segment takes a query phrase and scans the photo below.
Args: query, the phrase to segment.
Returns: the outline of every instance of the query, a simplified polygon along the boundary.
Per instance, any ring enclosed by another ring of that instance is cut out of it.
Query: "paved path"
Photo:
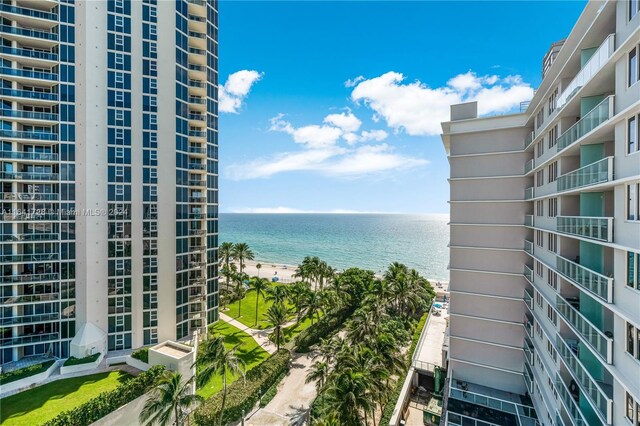
[[[243,331],[252,336],[257,343],[266,351],[270,354],[276,353],[276,346],[268,337],[272,330],[273,329],[268,329],[260,330],[251,328],[236,320],[221,312],[218,317],[225,322]]]
[[[305,383],[306,376],[314,363],[313,357],[315,353],[311,352],[306,354],[293,354],[292,365],[290,372],[279,385],[277,395],[263,408],[259,409],[249,418],[245,420],[245,424],[249,426],[278,426],[301,425],[305,422],[309,408],[317,394],[314,382],[310,383]]]

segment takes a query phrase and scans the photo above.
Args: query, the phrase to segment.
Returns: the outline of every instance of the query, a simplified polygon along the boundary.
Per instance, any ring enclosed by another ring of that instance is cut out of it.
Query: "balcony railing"
[[[529,308],[531,310],[533,310],[533,296],[529,290],[525,288],[524,290],[524,294],[523,298],[525,303]]]
[[[615,50],[615,34],[610,34],[573,79],[558,98],[557,104],[557,108],[562,108],[586,83],[590,81],[593,77],[607,62]]]
[[[58,61],[58,54],[56,53],[47,52],[36,50],[20,48],[15,48],[7,46],[0,47],[0,52],[4,54],[29,58],[46,60],[51,61]]]
[[[47,12],[31,9],[13,6],[6,4],[0,4],[0,11],[19,15],[24,16],[42,19],[54,21],[58,21],[58,15],[55,13]]]
[[[200,39],[206,39],[206,34],[200,32],[194,31],[189,31],[188,34],[189,37],[192,37]]]
[[[10,213],[4,213],[2,216],[4,221],[51,221],[60,220],[60,216],[56,214],[36,213],[18,213],[14,214]]]
[[[532,255],[533,255],[534,251],[534,245],[532,241],[526,240],[524,242],[524,250],[528,253]]]
[[[197,97],[189,97],[188,102],[192,104],[206,104],[206,100],[205,98]]]
[[[187,116],[189,120],[204,121],[206,120],[206,116],[203,114],[199,114],[191,113]]]
[[[614,165],[613,156],[598,161],[558,177],[557,182],[557,191],[565,191],[606,182],[613,180]]]
[[[189,180],[189,186],[206,186],[207,184],[205,180]]]
[[[202,235],[206,234],[206,230],[202,229],[190,229],[189,232],[190,235]]]
[[[579,360],[577,354],[569,346],[562,337],[558,335],[556,341],[559,353],[565,364],[572,375],[580,385],[597,412],[609,423],[612,416],[613,401],[593,378]]]
[[[6,25],[0,25],[0,33],[6,33],[35,38],[37,38],[54,41],[58,41],[58,35],[57,33],[39,30],[28,29]]]
[[[206,18],[202,16],[192,15],[194,14],[189,14],[188,17],[189,20],[199,22],[206,22]],[[189,1],[190,3],[192,2],[190,1]]]
[[[45,322],[50,321],[54,321],[58,320],[60,316],[59,313],[46,313],[48,314],[28,315],[13,317],[8,317],[0,318],[0,325],[4,326],[13,325],[18,325],[30,323]]]
[[[524,144],[525,151],[532,142],[535,136],[535,131],[532,131],[525,137]]]
[[[206,154],[207,151],[206,148],[202,147],[189,147],[189,153],[200,154]]]
[[[559,216],[557,219],[557,231],[563,233],[580,236],[600,241],[613,242],[613,218],[607,217],[590,217],[568,216]]]
[[[58,173],[40,173],[18,172],[0,172],[0,178],[4,179],[15,180],[23,180],[32,181],[43,180],[58,181]]]
[[[53,101],[58,101],[58,93],[46,92],[42,92],[26,90],[21,90],[5,88],[2,88],[1,92],[4,97],[15,97],[31,99]]]
[[[533,284],[533,272],[531,268],[530,268],[526,265],[524,265],[524,274],[525,278],[529,281],[529,283]]]
[[[4,305],[15,304],[31,303],[42,302],[48,302],[55,301],[59,299],[59,293],[46,293],[42,294],[21,295],[0,297],[0,304]]]
[[[206,0],[187,0],[188,2],[188,3],[201,6],[206,6]]]
[[[530,339],[533,339],[533,326],[531,322],[532,321],[526,320],[524,323],[525,332]]]
[[[577,334],[583,338],[587,344],[593,348],[607,363],[611,364],[613,360],[612,352],[613,348],[613,339],[609,338],[586,318],[576,309],[561,296],[556,295],[556,305],[558,311],[568,324],[569,323]]]
[[[612,117],[614,112],[614,97],[613,95],[606,98],[599,104],[585,115],[565,132],[559,136],[556,142],[557,150],[559,151],[567,147]]]
[[[206,71],[206,67],[202,65],[196,64],[191,64],[190,62],[189,66],[189,70],[195,71],[199,71],[203,72]]]
[[[205,82],[196,80],[189,80],[189,87],[201,88],[205,88],[206,86]]]
[[[33,253],[31,254],[8,254],[0,255],[0,262],[7,262],[5,263],[14,262],[47,262],[54,261],[58,259],[58,253]]]
[[[4,67],[0,67],[0,74],[5,75],[10,75],[14,76],[21,77],[54,81],[58,81],[58,75],[54,73],[48,72],[36,71],[21,69]]]
[[[189,163],[188,166],[189,170],[206,170],[207,167],[206,164],[194,163]]]
[[[532,215],[525,215],[525,220],[524,222],[525,226],[529,227],[533,227],[534,225],[534,216]]]
[[[594,295],[608,303],[613,303],[613,278],[601,274],[591,270],[577,263],[571,261],[560,256],[556,256],[556,268],[561,275],[576,285],[588,291]]]
[[[48,193],[26,193],[8,192],[0,194],[0,199],[7,201],[22,201],[26,202],[37,201],[56,201],[60,198],[58,194]]]
[[[0,339],[0,345],[5,346],[20,345],[25,344],[38,343],[59,340],[59,333],[47,333],[45,334],[40,334],[25,336]]]
[[[29,131],[22,131],[6,130],[2,129],[4,130],[0,130],[0,137],[19,139],[44,140],[42,141],[58,141],[58,134],[56,133],[43,132]]]
[[[188,136],[193,137],[206,137],[206,133],[205,131],[195,130],[191,130],[188,132]]]
[[[535,191],[534,193],[534,187],[530,187],[525,189],[525,197],[524,195],[525,200],[529,200],[533,198],[534,198]]]
[[[9,151],[0,151],[0,158],[13,159],[25,160],[44,161],[58,161],[58,154],[50,153],[31,152]]]
[[[572,421],[575,426],[589,426],[589,424],[584,417],[584,416],[578,405],[574,399],[571,393],[559,375],[556,375],[556,388],[562,402],[566,410]]]
[[[527,174],[534,168],[535,164],[535,160],[533,159],[530,160],[526,162],[525,165],[524,173]]]
[[[206,50],[193,47],[189,47],[188,49],[189,53],[193,54],[202,55],[206,55]]]
[[[33,282],[56,281],[59,275],[56,273],[49,273],[47,274],[30,274],[16,275],[0,276],[0,283],[24,283]]]
[[[58,114],[54,113],[39,112],[19,110],[7,109],[0,109],[0,116],[39,120],[54,121],[58,121]]]

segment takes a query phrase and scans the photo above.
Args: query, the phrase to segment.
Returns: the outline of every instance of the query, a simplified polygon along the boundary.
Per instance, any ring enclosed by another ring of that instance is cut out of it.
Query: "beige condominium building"
[[[218,26],[217,0],[115,0],[93,1],[53,0],[5,0],[0,3],[0,201],[2,208],[0,234],[0,365],[45,356],[62,358],[130,349],[167,340],[188,338],[217,318],[217,141]]]
[[[640,425],[640,65],[640,4],[636,1],[589,1],[567,39],[553,45],[543,61],[543,80],[525,112],[503,116],[478,117],[475,102],[451,106],[451,121],[444,123],[442,139],[450,162],[450,321],[445,420],[450,425]]]

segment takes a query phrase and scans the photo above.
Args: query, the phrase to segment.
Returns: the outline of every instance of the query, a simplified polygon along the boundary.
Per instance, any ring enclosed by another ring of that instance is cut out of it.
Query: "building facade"
[[[443,124],[443,140],[450,162],[451,235],[450,246],[450,334],[446,420],[451,425],[481,424],[606,425],[640,425],[640,84],[640,5],[635,1],[589,1],[569,36],[544,58],[544,79],[524,113],[478,118],[476,103],[451,106],[451,121]]]
[[[102,341],[80,352],[126,350],[171,339],[187,339],[217,319],[217,293],[218,17],[216,0],[134,0],[75,1],[71,0],[1,0],[0,5],[1,107],[0,111],[2,234],[0,244],[1,364],[44,353],[62,358],[87,355],[73,352],[79,343]]]

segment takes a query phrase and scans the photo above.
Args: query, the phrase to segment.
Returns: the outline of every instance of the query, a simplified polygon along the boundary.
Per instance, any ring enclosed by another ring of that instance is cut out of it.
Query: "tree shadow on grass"
[[[256,347],[251,350],[245,353],[239,354],[239,357],[242,358],[246,365],[249,365],[265,359],[269,355],[260,347]]]

